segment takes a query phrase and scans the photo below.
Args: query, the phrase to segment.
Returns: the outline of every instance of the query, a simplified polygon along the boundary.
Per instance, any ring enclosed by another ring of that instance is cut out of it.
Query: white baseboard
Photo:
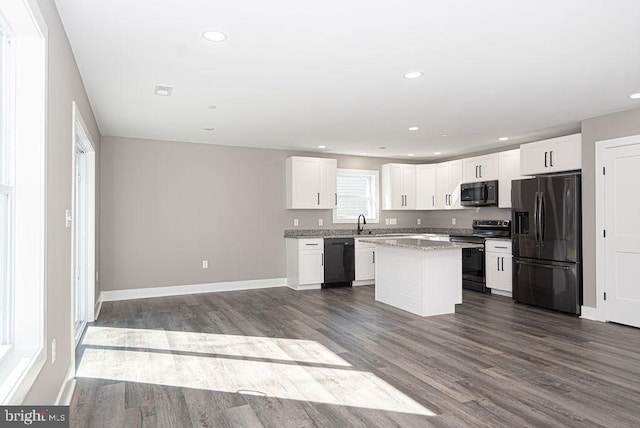
[[[297,291],[310,290],[314,290],[321,289],[321,284],[317,284],[297,285],[291,285],[287,284],[288,287],[292,289]]]
[[[369,280],[364,280],[354,281],[352,282],[352,286],[360,286],[369,285],[373,285],[375,284],[375,280],[373,279]]]
[[[600,311],[596,308],[585,306],[581,306],[581,318],[591,320],[604,322],[606,321],[603,316],[601,316]]]
[[[75,389],[76,381],[74,377],[75,374],[74,365],[71,363],[65,376],[63,384],[62,384],[55,402],[55,405],[59,405],[68,406],[70,403]]]
[[[287,283],[286,278],[274,278],[272,279],[250,280],[200,284],[171,286],[118,290],[112,290],[102,291],[100,295],[100,302],[138,299],[160,297],[205,293],[257,289],[279,287],[284,287]]]
[[[94,321],[98,320],[99,315],[101,310],[103,299],[102,293],[101,293],[98,298],[94,308]]]
[[[493,294],[511,298],[512,296],[512,292],[504,291],[503,290],[491,289],[491,294]]]

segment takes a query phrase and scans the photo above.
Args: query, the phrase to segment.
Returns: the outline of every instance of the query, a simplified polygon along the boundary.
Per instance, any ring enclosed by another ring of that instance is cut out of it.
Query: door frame
[[[72,160],[72,201],[76,201],[76,147],[80,147],[84,151],[86,179],[86,216],[85,220],[86,228],[86,283],[87,287],[86,294],[86,322],[95,322],[95,312],[96,304],[95,299],[96,265],[96,159],[95,144],[78,108],[75,100],[72,104],[72,142],[71,146]],[[75,224],[72,224],[71,238],[71,300],[72,308],[75,308],[75,273],[76,269],[75,256]],[[70,322],[72,335],[75,339],[75,319],[73,315]],[[75,214],[75,205],[71,212]],[[76,344],[72,341],[74,350]]]
[[[595,142],[595,162],[596,166],[595,173],[596,177],[595,182],[595,200],[596,204],[595,217],[595,231],[596,240],[595,244],[596,256],[596,308],[582,306],[583,317],[600,321],[608,321],[606,302],[604,299],[604,293],[607,292],[606,281],[606,239],[602,233],[606,226],[605,181],[605,174],[602,173],[606,160],[606,151],[609,149],[633,145],[640,144],[640,134],[630,136],[599,141]]]

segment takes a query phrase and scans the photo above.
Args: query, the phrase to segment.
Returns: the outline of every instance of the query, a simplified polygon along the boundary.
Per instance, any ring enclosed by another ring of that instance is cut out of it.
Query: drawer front
[[[485,248],[487,252],[494,252],[510,254],[512,253],[512,245],[511,241],[501,240],[485,240]]]
[[[314,238],[312,239],[299,239],[298,242],[298,248],[302,250],[303,249],[318,249],[323,250],[324,248],[324,240],[321,238]]]

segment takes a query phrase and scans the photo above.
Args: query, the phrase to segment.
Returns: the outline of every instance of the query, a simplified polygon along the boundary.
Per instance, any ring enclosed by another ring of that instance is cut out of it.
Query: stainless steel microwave
[[[461,206],[497,206],[498,202],[498,181],[485,181],[487,182],[465,183],[461,185]]]

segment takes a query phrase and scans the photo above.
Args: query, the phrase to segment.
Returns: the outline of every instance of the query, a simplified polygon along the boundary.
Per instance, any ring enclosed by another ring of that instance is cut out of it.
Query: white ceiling
[[[402,158],[413,152],[418,159],[435,159],[576,132],[582,119],[640,106],[640,101],[627,98],[631,93],[640,91],[640,1],[636,0],[386,0],[271,0],[56,0],[102,134],[106,135],[242,146],[293,149]],[[201,36],[205,30],[220,30],[229,36],[224,43],[211,43]],[[155,84],[174,86],[171,97],[154,96]],[[421,79],[405,80],[403,73],[416,70],[425,72]],[[510,136],[509,142],[496,142],[500,136]],[[420,126],[420,131],[408,131],[409,126]]]

